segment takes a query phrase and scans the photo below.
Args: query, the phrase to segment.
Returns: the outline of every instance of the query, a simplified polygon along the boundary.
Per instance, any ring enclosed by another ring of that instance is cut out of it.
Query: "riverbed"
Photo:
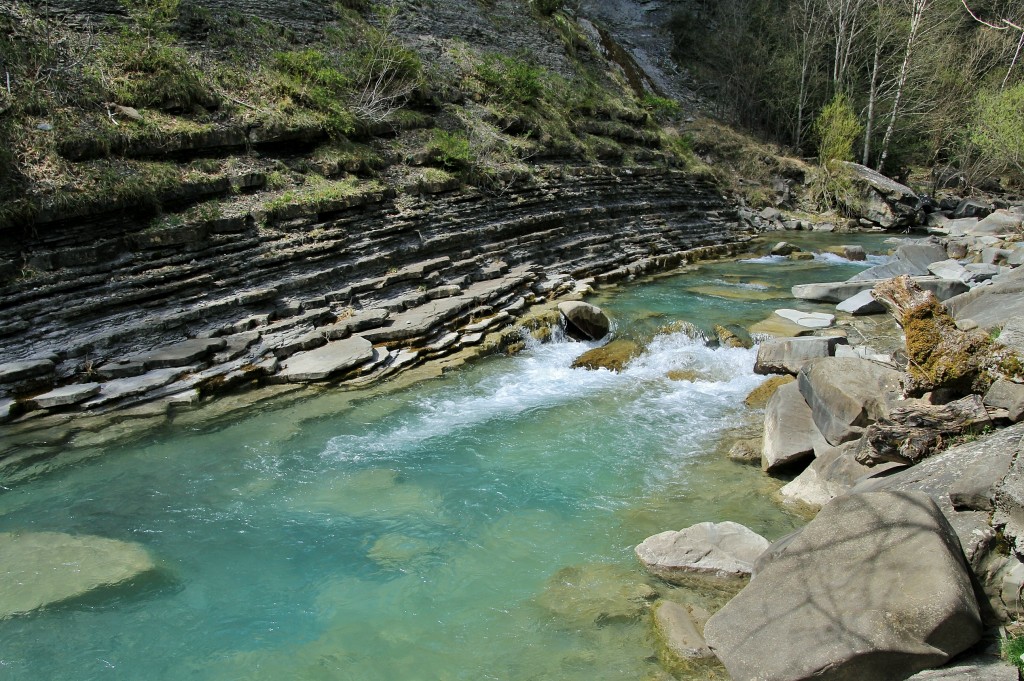
[[[741,522],[772,540],[803,524],[803,517],[772,500],[780,483],[724,457],[730,436],[756,430],[761,415],[741,402],[764,378],[753,374],[754,350],[707,348],[691,331],[717,322],[750,325],[779,307],[795,307],[787,292],[793,283],[843,279],[866,266],[824,254],[806,262],[753,255],[748,259],[696,266],[679,273],[602,292],[593,299],[614,319],[616,335],[642,340],[648,349],[621,373],[570,368],[574,358],[596,344],[531,342],[518,356],[490,358],[401,390],[317,397],[279,408],[255,408],[229,423],[150,433],[143,439],[3,489],[0,499],[0,531],[49,531],[97,535],[139,543],[153,555],[159,569],[130,584],[0,623],[0,677],[7,679],[330,680],[641,679],[660,675],[647,607],[658,596],[715,608],[717,596],[669,588],[644,574],[631,549],[648,535],[706,520]],[[859,243],[878,253],[882,236],[816,236],[807,245]]]

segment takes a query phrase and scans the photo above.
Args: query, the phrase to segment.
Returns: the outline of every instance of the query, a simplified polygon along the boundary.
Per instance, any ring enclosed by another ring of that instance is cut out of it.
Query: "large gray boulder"
[[[735,681],[855,680],[900,681],[919,671],[940,665],[978,641],[982,631],[979,609],[955,533],[929,496],[923,493],[874,493],[841,496],[830,503],[762,569],[750,584],[709,620],[704,631],[707,642]]]
[[[910,188],[860,164],[843,162],[851,177],[856,198],[847,206],[856,215],[885,228],[916,224],[920,212],[921,202],[919,198]]]
[[[770,473],[793,467],[814,457],[814,442],[822,438],[814,422],[812,412],[799,390],[796,382],[780,386],[771,397],[766,407],[761,462],[762,469]]]
[[[890,405],[901,393],[900,372],[867,360],[850,357],[833,357],[812,360],[803,367],[797,377],[800,392],[811,409],[814,423],[828,442],[834,446],[860,436],[863,428],[888,414]]]
[[[31,533],[0,533],[0,620],[25,613],[81,596],[97,588],[121,584],[155,568],[155,564],[147,551],[139,545],[102,537],[46,532]]]
[[[754,367],[754,372],[763,375],[772,374],[789,374],[796,375],[805,364],[812,359],[833,356],[837,345],[847,343],[846,338],[836,337],[785,337],[765,340],[759,345]]]
[[[972,320],[978,324],[980,328],[986,331],[1004,326],[1007,322],[1015,317],[1024,317],[1024,266],[994,278],[990,285],[980,286],[944,301],[944,305],[956,321]]]
[[[978,222],[975,226],[969,229],[966,233],[973,236],[989,236],[1014,234],[1020,231],[1024,216],[1004,209],[999,209]]]
[[[977,440],[952,447],[913,466],[885,477],[862,480],[853,488],[852,493],[876,491],[922,492],[929,494],[944,513],[957,534],[967,559],[977,570],[987,555],[996,534],[989,523],[1001,491],[1008,486],[1004,481],[1009,477],[1011,463],[1020,457],[1024,423],[1020,423],[978,438]]]
[[[610,321],[603,311],[596,306],[580,301],[569,301],[558,304],[558,309],[565,321],[566,333],[571,337],[580,340],[598,340],[608,334],[610,327]]]
[[[650,573],[668,582],[682,585],[703,584],[728,587],[739,586],[750,574],[754,561],[770,545],[767,540],[744,526],[727,520],[721,523],[703,522],[678,531],[666,531],[647,538],[635,548],[636,555]]]

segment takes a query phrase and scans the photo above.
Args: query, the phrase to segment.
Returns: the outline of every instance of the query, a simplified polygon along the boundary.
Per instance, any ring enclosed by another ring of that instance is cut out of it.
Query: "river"
[[[729,462],[722,451],[723,435],[755,429],[760,416],[741,402],[764,378],[753,374],[754,350],[708,348],[671,326],[682,319],[708,329],[714,321],[749,324],[784,306],[791,283],[842,279],[864,267],[831,256],[803,262],[774,259],[707,264],[676,275],[616,288],[593,299],[613,317],[617,334],[651,340],[646,352],[620,373],[569,368],[573,359],[592,345],[560,341],[530,345],[520,356],[491,358],[401,390],[340,399],[329,394],[284,407],[255,409],[228,424],[155,434],[77,464],[9,485],[0,495],[0,531],[50,531],[97,535],[141,543],[157,559],[159,569],[133,584],[0,623],[0,678],[20,681],[122,679],[213,681],[248,680],[605,680],[661,678],[646,607],[655,594],[714,608],[717,597],[661,586],[639,567],[631,549],[648,535],[706,520],[735,520],[773,540],[805,522],[770,498],[779,484],[752,467]],[[817,243],[862,243],[877,252],[881,236],[815,236]],[[689,372],[691,380],[670,380],[672,370]]]

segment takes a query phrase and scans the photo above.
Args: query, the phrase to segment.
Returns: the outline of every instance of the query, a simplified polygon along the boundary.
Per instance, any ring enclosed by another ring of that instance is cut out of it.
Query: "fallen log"
[[[904,330],[909,361],[906,372],[905,391],[907,395],[918,396],[930,391],[948,389],[959,395],[971,393],[984,393],[995,379],[997,366],[1013,352],[996,343],[987,335],[979,331],[963,331],[957,327],[954,320],[932,293],[922,289],[905,275],[877,283],[871,295],[892,314]]]
[[[943,405],[915,404],[893,409],[887,418],[881,419],[867,428],[862,447],[854,457],[861,465],[872,466],[885,462],[915,464],[945,448],[953,437],[964,434],[977,433],[991,426],[991,421],[979,395],[970,395],[964,398]]]

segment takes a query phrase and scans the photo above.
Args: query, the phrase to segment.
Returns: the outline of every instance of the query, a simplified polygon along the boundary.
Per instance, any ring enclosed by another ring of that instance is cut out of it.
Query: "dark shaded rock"
[[[10,362],[0,364],[0,384],[9,383],[13,383],[27,379],[48,375],[54,371],[54,362],[48,359],[35,359]]]
[[[598,340],[607,335],[610,329],[610,319],[596,306],[578,301],[571,301],[558,304],[558,309],[565,320],[566,333],[571,337],[581,340]]]
[[[982,632],[980,613],[956,535],[927,493],[877,493],[841,496],[830,503],[763,568],[745,589],[710,619],[705,628],[705,639],[734,679],[802,680],[806,679],[900,681],[917,671],[940,665],[977,642]]]

